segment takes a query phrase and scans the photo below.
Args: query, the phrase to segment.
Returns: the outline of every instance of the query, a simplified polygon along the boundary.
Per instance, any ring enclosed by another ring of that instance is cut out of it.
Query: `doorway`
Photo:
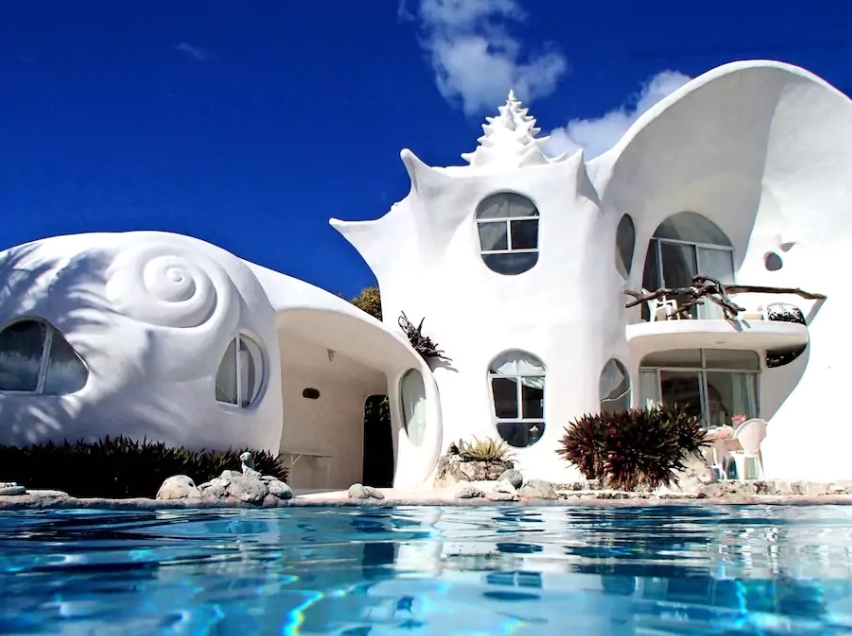
[[[384,488],[393,487],[394,467],[394,452],[390,413],[387,395],[372,395],[366,399],[364,409],[363,456],[362,484],[369,486]]]

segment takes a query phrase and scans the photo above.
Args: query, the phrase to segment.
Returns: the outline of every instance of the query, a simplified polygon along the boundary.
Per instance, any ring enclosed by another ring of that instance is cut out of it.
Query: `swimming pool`
[[[394,634],[575,634],[584,636],[618,634],[852,634],[852,507],[712,506],[668,506],[641,508],[501,507],[294,508],[273,510],[217,510],[144,512],[88,511],[0,512],[0,634],[68,634],[175,635],[332,634],[359,636]]]

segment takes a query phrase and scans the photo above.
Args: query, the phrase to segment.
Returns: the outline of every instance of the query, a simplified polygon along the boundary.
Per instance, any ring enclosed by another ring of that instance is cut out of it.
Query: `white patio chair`
[[[756,479],[762,479],[763,475],[762,459],[760,449],[762,443],[766,436],[766,430],[767,424],[765,420],[758,418],[752,418],[742,423],[734,432],[734,439],[739,441],[742,450],[731,453],[735,462],[739,481],[746,481],[746,473],[747,461],[751,460],[756,469]]]
[[[650,321],[656,321],[658,316],[659,312],[663,311],[663,320],[674,318],[677,319],[681,318],[677,312],[678,308],[676,300],[667,298],[665,295],[658,298],[647,301],[650,315]],[[651,293],[649,290],[643,288],[642,293],[647,295]]]

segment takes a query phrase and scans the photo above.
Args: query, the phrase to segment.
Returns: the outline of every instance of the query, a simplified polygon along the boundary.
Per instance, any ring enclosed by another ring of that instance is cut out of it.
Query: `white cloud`
[[[207,61],[211,58],[211,54],[207,51],[198,47],[189,44],[185,42],[180,42],[175,48],[182,53],[190,57],[196,61],[201,62]]]
[[[547,152],[553,156],[566,152],[574,152],[580,148],[584,149],[587,157],[593,157],[601,154],[616,144],[632,124],[645,112],[658,102],[688,82],[691,78],[677,71],[663,71],[652,77],[642,88],[638,94],[629,99],[627,103],[595,119],[573,119],[564,127],[557,128],[551,132],[551,139],[547,145]]]
[[[414,0],[416,7],[411,11],[407,0],[401,0],[400,17],[418,22],[421,29],[421,44],[429,55],[438,88],[442,96],[452,103],[459,103],[466,114],[472,115],[491,110],[504,101],[510,88],[514,89],[519,98],[527,101],[552,93],[559,79],[567,69],[567,62],[560,52],[550,47],[533,54],[524,54],[522,41],[508,33],[508,25],[524,21],[526,14],[516,0]]]

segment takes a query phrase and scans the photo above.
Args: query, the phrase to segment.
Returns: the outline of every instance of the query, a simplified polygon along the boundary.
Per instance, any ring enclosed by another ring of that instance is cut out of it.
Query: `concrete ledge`
[[[81,499],[70,497],[21,495],[0,497],[0,510],[59,509],[150,510],[224,509],[259,509],[301,507],[363,507],[384,508],[396,506],[493,507],[518,506],[625,508],[640,508],[666,506],[709,506],[773,505],[798,506],[821,505],[852,505],[852,495],[799,496],[747,495],[712,498],[686,497],[635,497],[618,498],[583,495],[550,500],[522,498],[516,502],[496,502],[485,499],[447,499],[426,491],[414,497],[387,496],[385,500],[353,500],[335,493],[327,493],[324,497],[298,496],[290,500],[273,502],[268,499],[262,504],[251,504],[233,500],[209,500],[191,499],[166,501],[142,498],[128,499]]]

